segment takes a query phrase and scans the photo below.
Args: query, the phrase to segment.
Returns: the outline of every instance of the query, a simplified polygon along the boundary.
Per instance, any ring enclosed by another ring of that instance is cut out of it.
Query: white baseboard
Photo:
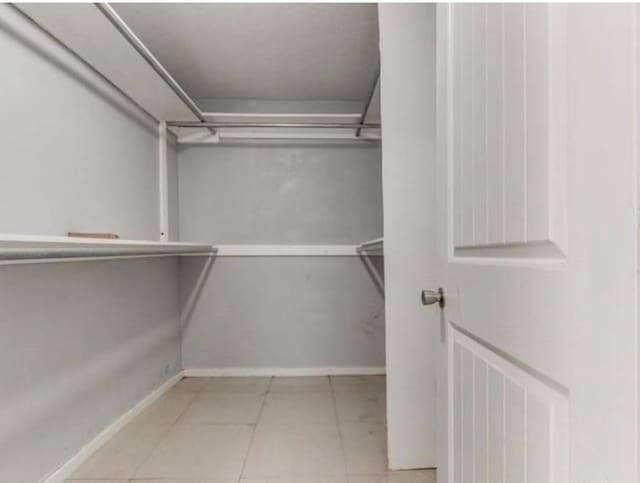
[[[51,474],[43,479],[41,483],[62,483],[66,480],[96,451],[109,440],[124,426],[136,417],[147,407],[155,401],[185,376],[181,370],[147,396],[132,408],[117,419],[100,433],[65,463]]]
[[[334,367],[300,368],[259,368],[237,367],[230,367],[228,368],[193,368],[184,370],[185,377],[208,377],[231,376],[319,376],[342,375],[384,375],[386,372],[385,367]]]

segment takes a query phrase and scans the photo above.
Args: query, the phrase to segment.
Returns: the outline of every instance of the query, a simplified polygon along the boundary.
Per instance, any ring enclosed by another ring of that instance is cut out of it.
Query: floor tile
[[[389,472],[385,475],[377,476],[353,476],[349,477],[349,483],[437,483],[436,470],[420,470],[418,471],[399,471]]]
[[[340,432],[345,453],[348,474],[353,475],[378,475],[386,474],[387,470],[386,429],[384,424],[374,423],[344,423],[340,425]]]
[[[180,423],[222,423],[253,424],[257,423],[259,413],[264,401],[265,396],[261,394],[245,393],[227,393],[205,392],[198,395],[181,417]]]
[[[263,424],[257,425],[255,436],[247,460],[243,476],[248,478],[267,477],[284,477],[295,478],[303,476],[341,476],[345,474],[345,468],[337,424]]]
[[[203,390],[205,386],[209,384],[211,380],[210,378],[200,377],[185,377],[172,387],[168,392],[169,394],[176,393],[198,393]]]
[[[145,424],[170,424],[176,421],[189,405],[197,393],[182,392],[184,393],[176,392],[174,393],[168,393],[162,396],[143,411],[134,421],[134,423]]]
[[[306,477],[284,478],[242,478],[239,483],[348,483],[346,477],[347,476],[337,476],[333,477]]]
[[[239,479],[235,478],[225,478],[203,479],[163,479],[133,479],[129,480],[129,483],[237,483]],[[91,483],[97,483],[95,482],[88,482]]]
[[[386,389],[386,376],[331,376],[331,384],[335,392],[344,391],[377,390],[384,392]]]
[[[384,392],[377,390],[375,391],[336,391],[335,396],[339,422],[384,422],[386,419],[386,396]]]
[[[303,376],[301,377],[277,377],[273,378],[270,389],[270,392],[296,392],[319,391],[331,391],[331,386],[329,377],[325,376],[315,376],[307,377]]]
[[[253,430],[250,425],[195,425],[179,423],[173,426],[136,473],[136,478],[198,478],[202,479],[223,477],[228,478],[239,478],[242,466],[251,438]]]
[[[91,480],[83,479],[82,480],[76,479],[69,479],[64,481],[66,482],[64,483],[127,483],[128,480],[119,480],[121,479],[115,480],[111,479],[107,480],[103,479],[95,480],[97,479],[89,479]]]
[[[71,478],[84,479],[124,479],[132,477],[135,471],[167,432],[170,425],[148,424],[128,424],[118,434],[89,458],[74,474]]]
[[[209,383],[205,386],[204,391],[209,392],[243,392],[263,394],[268,391],[271,381],[271,377],[218,377],[209,379]]]
[[[334,400],[332,392],[270,392],[267,396],[260,418],[261,423],[277,424],[278,423],[336,423],[336,416]]]

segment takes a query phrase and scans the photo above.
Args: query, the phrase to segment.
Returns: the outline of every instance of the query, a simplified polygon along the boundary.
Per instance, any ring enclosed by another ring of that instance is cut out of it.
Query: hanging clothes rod
[[[213,249],[206,251],[189,251],[170,249],[142,250],[136,249],[97,249],[93,248],[71,249],[59,248],[61,249],[49,249],[45,250],[39,249],[9,249],[0,251],[0,260],[21,260],[51,258],[83,258],[88,257],[92,258],[111,257],[127,257],[158,256],[193,255],[211,255],[216,253],[218,249]]]
[[[292,129],[303,128],[326,129],[378,129],[382,126],[379,124],[348,123],[285,123],[263,122],[203,122],[181,121],[168,121],[166,124],[171,127],[194,128],[212,128],[216,129],[225,128],[287,128]]]
[[[155,71],[184,103],[195,116],[202,122],[207,121],[201,110],[193,100],[151,52],[113,8],[109,3],[96,3],[95,5],[128,42]],[[214,130],[211,130],[212,134],[216,134]]]
[[[135,258],[164,257],[181,255],[202,256],[213,256],[218,250],[214,248],[205,251],[201,250],[189,250],[172,248],[160,249],[151,249],[101,248],[51,248],[47,249],[33,248],[29,249],[4,249],[0,250],[0,263],[5,262],[12,262],[32,260],[62,260],[66,259]]]

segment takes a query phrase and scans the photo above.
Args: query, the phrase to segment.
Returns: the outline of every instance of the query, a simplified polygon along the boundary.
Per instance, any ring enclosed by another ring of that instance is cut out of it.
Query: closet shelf
[[[223,257],[324,257],[358,256],[356,249],[358,247],[354,245],[263,245],[246,244],[242,245],[217,245],[218,251],[216,256]]]
[[[384,238],[378,238],[364,242],[357,247],[356,250],[359,254],[376,255],[382,255],[384,252]]]
[[[74,238],[58,236],[45,236],[0,234],[0,264],[30,263],[39,262],[72,261],[107,259],[164,257],[182,255],[201,256],[210,256],[216,253],[217,249],[209,244],[203,244],[172,242],[160,242],[135,240]]]

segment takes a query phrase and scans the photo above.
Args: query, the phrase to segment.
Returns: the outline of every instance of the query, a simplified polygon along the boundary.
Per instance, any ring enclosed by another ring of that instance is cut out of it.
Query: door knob
[[[426,306],[427,305],[431,305],[437,303],[441,309],[445,307],[445,298],[444,293],[442,288],[438,288],[438,291],[428,290],[423,290],[421,293],[422,304]]]

